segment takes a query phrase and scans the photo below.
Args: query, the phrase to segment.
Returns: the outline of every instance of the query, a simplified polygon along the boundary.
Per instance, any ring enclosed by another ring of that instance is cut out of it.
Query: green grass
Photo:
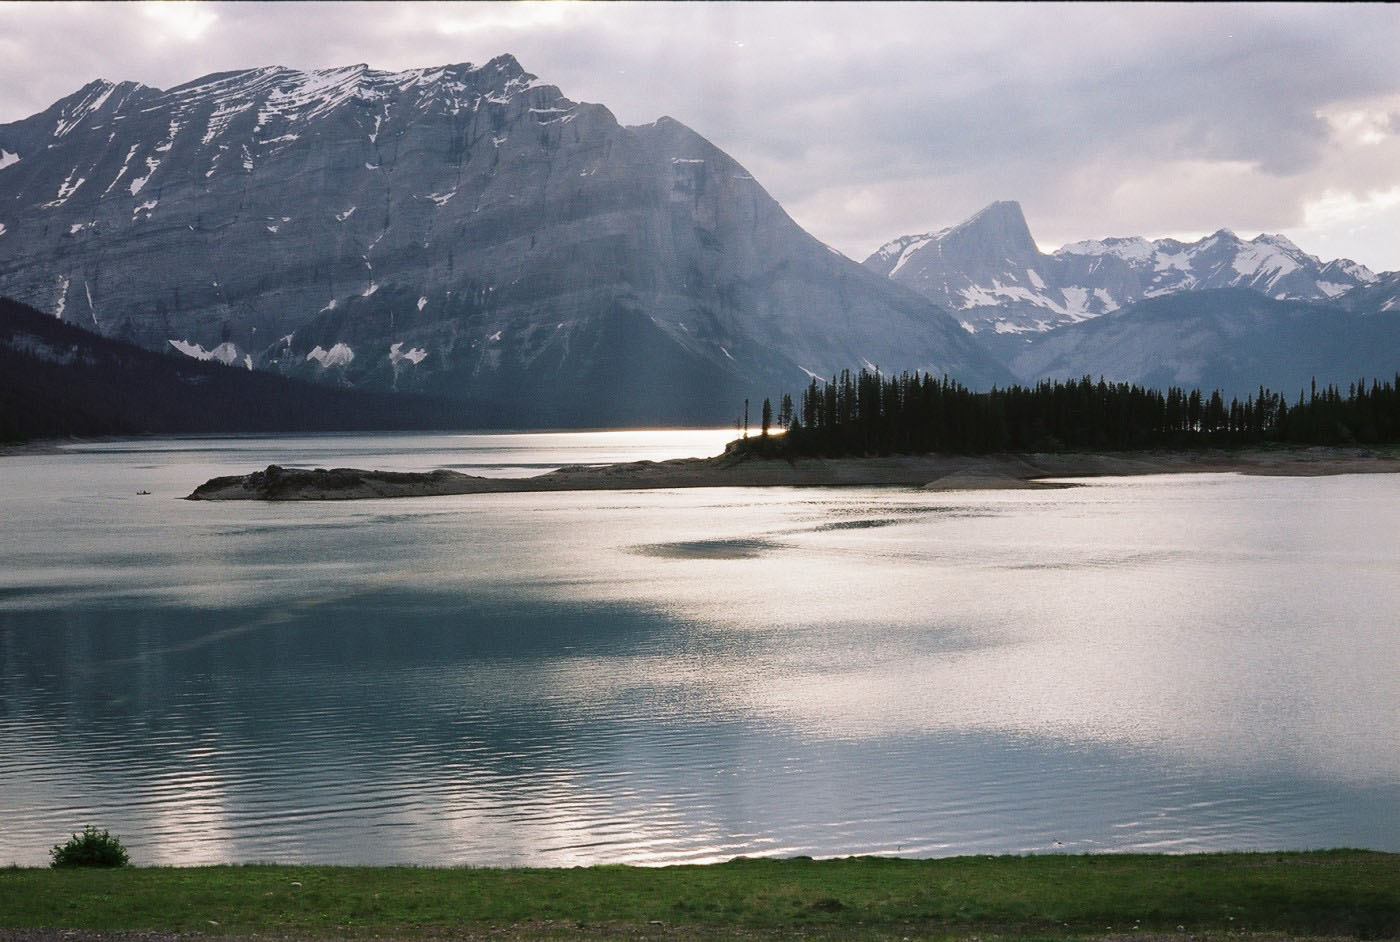
[[[1114,934],[1245,933],[1383,938],[1400,936],[1400,855],[1360,851],[1166,856],[1129,855],[965,858],[934,860],[855,858],[827,861],[742,859],[716,865],[643,868],[615,866],[569,869],[463,869],[255,866],[65,871],[15,868],[0,871],[0,927],[309,936],[445,934],[506,929],[506,936],[608,935],[608,929],[658,935],[810,935],[832,937],[1010,936],[1047,938]]]

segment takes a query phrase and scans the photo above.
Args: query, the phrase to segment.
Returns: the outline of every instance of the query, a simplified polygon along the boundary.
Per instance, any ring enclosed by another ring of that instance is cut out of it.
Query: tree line
[[[1300,390],[1295,400],[1261,386],[1256,394],[1226,401],[1218,389],[1209,394],[1174,386],[1162,391],[1132,384],[1082,378],[973,392],[950,378],[915,372],[889,376],[863,369],[854,375],[849,369],[825,383],[813,378],[797,404],[785,393],[777,414],[778,427],[786,430],[782,450],[794,455],[825,456],[942,453],[1050,452],[1065,450],[1131,450],[1161,448],[1229,447],[1275,443],[1305,445],[1400,443],[1400,373],[1390,382],[1358,380],[1345,393],[1335,385]],[[770,400],[764,400],[761,442],[768,442],[773,409]]]

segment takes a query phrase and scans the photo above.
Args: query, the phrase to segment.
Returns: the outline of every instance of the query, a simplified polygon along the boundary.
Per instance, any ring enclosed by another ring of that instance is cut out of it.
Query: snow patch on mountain
[[[1061,289],[1066,302],[1062,309],[1062,313],[1079,315],[1079,319],[1091,316],[1088,305],[1089,289],[1079,286],[1072,286]]]
[[[342,342],[337,342],[328,351],[317,344],[306,356],[306,362],[316,361],[324,368],[328,368],[347,365],[354,360],[355,354],[351,347]]]
[[[61,320],[66,308],[67,297],[70,283],[70,278],[65,276],[60,279],[58,295],[57,300],[54,306],[55,310],[55,317]]]
[[[1153,261],[1153,271],[1158,272],[1178,271],[1190,272],[1190,250],[1184,247],[1178,252],[1170,252],[1160,248],[1155,255]]]
[[[404,342],[397,342],[390,345],[389,358],[391,362],[396,365],[402,362],[408,362],[415,366],[421,363],[429,355],[425,349],[414,347],[405,352],[400,349],[404,346]]]
[[[1103,240],[1090,240],[1067,244],[1060,249],[1056,254],[1092,256],[1109,256],[1132,262],[1143,262],[1156,256],[1157,247],[1139,236],[1130,238],[1110,238]]]
[[[206,350],[202,345],[184,340],[171,339],[167,342],[176,350],[185,355],[201,361],[217,361],[227,365],[231,365],[240,359],[240,353],[236,345],[231,342],[225,342],[218,345],[211,350]],[[245,357],[245,365],[251,370],[251,358]]]
[[[86,181],[86,177],[78,177],[75,183],[74,178],[77,173],[76,169],[69,173],[59,188],[54,200],[44,204],[42,208],[50,209],[62,206]]]
[[[182,126],[178,120],[174,119],[169,121],[167,136],[163,141],[155,147],[156,152],[163,153],[169,152],[172,149],[175,138]]]
[[[122,165],[117,174],[103,192],[102,196],[106,196],[113,190],[126,174],[130,166],[131,161],[136,152],[140,149],[141,145],[139,142],[130,146]]]
[[[145,160],[147,167],[147,172],[145,176],[133,180],[129,187],[132,196],[137,196],[162,162],[159,159],[148,157]]]
[[[254,102],[248,101],[241,102],[234,100],[231,104],[222,105],[214,110],[210,116],[206,125],[206,130],[201,140],[202,146],[207,146],[223,133],[236,116],[253,107]]]
[[[1300,268],[1299,263],[1283,252],[1270,248],[1266,245],[1249,244],[1236,253],[1232,263],[1233,269],[1240,274],[1249,277],[1267,275],[1271,276],[1268,283],[1271,287],[1283,275]]]
[[[917,239],[904,248],[890,273],[891,277],[902,269],[918,250],[932,241],[937,236],[930,236],[921,239]]]
[[[0,147],[0,171],[20,162],[21,158],[17,153],[13,153]]]

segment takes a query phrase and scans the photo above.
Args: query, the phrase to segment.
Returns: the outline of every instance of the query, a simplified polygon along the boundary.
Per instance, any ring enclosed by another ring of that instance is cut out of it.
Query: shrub
[[[81,834],[73,834],[65,844],[52,846],[51,855],[51,868],[101,867],[119,867],[127,865],[129,861],[127,850],[118,838],[113,836],[106,830],[98,831],[94,826],[88,825]]]

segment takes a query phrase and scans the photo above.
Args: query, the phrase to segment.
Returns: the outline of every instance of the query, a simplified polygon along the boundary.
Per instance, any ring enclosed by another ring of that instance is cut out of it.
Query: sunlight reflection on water
[[[725,432],[661,434],[482,436],[465,444],[446,436],[330,436],[302,439],[147,440],[0,458],[8,488],[0,503],[0,860],[41,864],[51,843],[91,821],[125,836],[140,862],[285,861],[537,864],[705,861],[741,854],[954,853],[1074,850],[1178,850],[1362,845],[1400,851],[1396,615],[1400,605],[1400,481],[1393,476],[1292,479],[1205,475],[1100,480],[1076,490],[934,493],[902,488],[748,489],[476,496],[316,505],[196,504],[174,500],[213,474],[241,473],[274,462],[420,469],[456,460],[522,468],[625,454],[657,458],[718,451]]]

